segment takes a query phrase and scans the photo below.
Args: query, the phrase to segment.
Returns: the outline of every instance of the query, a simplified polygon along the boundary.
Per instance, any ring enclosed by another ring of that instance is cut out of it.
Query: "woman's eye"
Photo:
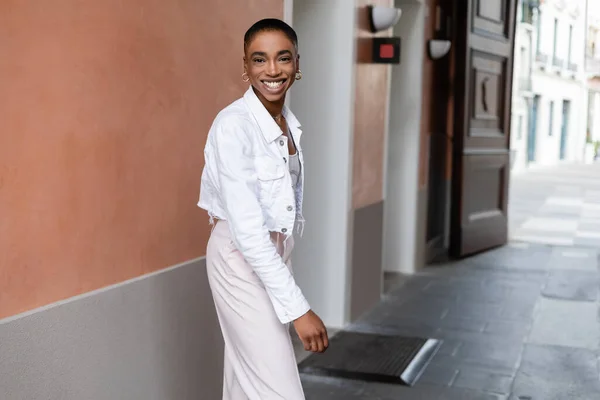
[[[284,57],[280,59],[280,61],[285,62],[291,61],[290,60],[290,58],[288,57]]]
[[[253,62],[256,63],[260,63],[265,61],[262,59],[254,59]]]

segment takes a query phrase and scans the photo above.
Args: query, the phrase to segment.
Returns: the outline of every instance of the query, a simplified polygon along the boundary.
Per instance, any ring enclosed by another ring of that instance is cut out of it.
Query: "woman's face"
[[[295,75],[299,68],[299,59],[294,45],[282,31],[265,31],[257,34],[250,43],[245,50],[244,67],[252,85],[261,100],[276,103],[283,102],[287,91],[292,85],[295,80]]]

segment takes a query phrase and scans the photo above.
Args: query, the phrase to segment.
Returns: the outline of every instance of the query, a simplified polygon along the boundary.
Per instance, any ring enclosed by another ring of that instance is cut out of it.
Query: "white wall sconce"
[[[373,33],[386,30],[392,27],[397,23],[401,16],[402,10],[398,8],[379,6],[368,6],[369,10],[369,19],[371,30]]]
[[[449,51],[451,47],[451,42],[448,40],[428,40],[428,52],[431,59],[436,60],[440,59],[446,55]]]

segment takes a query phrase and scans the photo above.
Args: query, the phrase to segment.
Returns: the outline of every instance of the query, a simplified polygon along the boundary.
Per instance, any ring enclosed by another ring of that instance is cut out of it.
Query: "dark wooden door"
[[[453,158],[450,252],[454,256],[464,256],[505,244],[508,236],[507,209],[510,165],[509,156],[509,140],[511,108],[512,77],[516,8],[516,0],[455,0],[456,85]]]

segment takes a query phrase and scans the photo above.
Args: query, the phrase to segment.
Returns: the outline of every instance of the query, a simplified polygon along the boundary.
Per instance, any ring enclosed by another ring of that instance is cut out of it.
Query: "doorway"
[[[536,147],[537,127],[540,96],[535,94],[531,105],[530,120],[527,141],[527,159],[528,163],[536,162]]]
[[[570,105],[571,105],[569,100],[563,100],[562,115],[561,133],[560,140],[560,152],[559,154],[560,160],[565,160],[566,156],[567,144],[568,133],[569,127]]]

